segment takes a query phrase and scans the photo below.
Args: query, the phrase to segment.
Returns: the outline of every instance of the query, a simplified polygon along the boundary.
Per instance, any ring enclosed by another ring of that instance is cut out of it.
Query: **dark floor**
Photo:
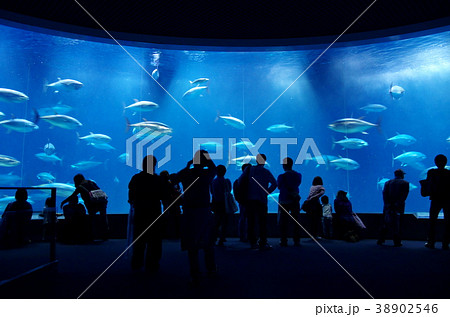
[[[341,264],[342,268],[314,242],[309,239],[303,239],[301,247],[278,247],[278,239],[269,239],[274,249],[267,251],[252,250],[234,238],[228,241],[225,247],[216,247],[216,257],[220,272],[214,278],[204,276],[197,287],[188,284],[189,278],[186,253],[180,251],[179,241],[165,239],[160,271],[154,276],[131,272],[129,265],[129,258],[121,257],[83,294],[82,298],[166,298],[171,299],[194,298],[370,298],[370,295],[377,299],[396,298],[406,299],[415,298],[450,298],[450,251],[425,249],[422,241],[405,241],[403,247],[395,248],[388,244],[381,247],[376,245],[375,240],[365,240],[355,243],[333,240],[320,240],[321,245]],[[57,257],[59,261],[56,272],[44,271],[0,287],[0,298],[77,298],[107,269],[126,248],[126,240],[111,240],[102,243],[85,245],[57,245]],[[11,277],[48,260],[48,243],[33,243],[19,250],[0,250],[0,280]],[[355,282],[343,269],[353,275]]]

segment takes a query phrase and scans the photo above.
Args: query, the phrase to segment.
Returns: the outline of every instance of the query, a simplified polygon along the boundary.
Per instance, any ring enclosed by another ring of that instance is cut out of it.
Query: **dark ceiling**
[[[284,0],[262,1],[244,0],[238,1],[216,0],[205,1],[187,0],[139,1],[129,0],[15,0],[13,1],[2,1],[0,17],[32,24],[36,24],[31,17],[72,25],[96,29],[101,29],[79,5],[83,6],[107,31],[172,37],[226,39],[280,39],[340,35],[374,0],[330,0],[288,1]],[[436,20],[450,17],[450,0],[377,0],[369,10],[349,29],[347,33],[355,33],[393,28]],[[15,13],[24,16],[18,18]]]

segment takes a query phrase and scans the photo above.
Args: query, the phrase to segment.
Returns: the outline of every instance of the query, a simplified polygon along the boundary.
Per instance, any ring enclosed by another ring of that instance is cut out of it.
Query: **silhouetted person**
[[[231,181],[224,177],[226,173],[226,167],[223,165],[217,165],[217,174],[216,178],[212,181],[211,186],[212,201],[211,208],[214,214],[215,218],[215,240],[219,237],[218,246],[223,246],[226,241],[226,237],[228,225],[228,214],[226,209],[225,200],[225,196],[227,192],[230,193],[231,191]]]
[[[317,176],[313,179],[312,185],[310,188],[309,194],[306,200],[308,201],[308,210],[307,215],[309,219],[310,225],[310,234],[315,238],[317,238],[321,229],[322,217],[322,206],[319,199],[325,193],[325,189],[323,185],[323,181],[321,177]]]
[[[426,179],[429,185],[430,199],[431,200],[430,207],[430,214],[428,236],[428,241],[425,246],[432,249],[435,247],[436,233],[436,223],[440,210],[443,209],[444,217],[444,233],[442,243],[442,247],[445,251],[449,249],[450,235],[450,171],[445,168],[447,161],[447,157],[439,153],[434,159],[437,169],[432,169],[428,171]]]
[[[333,210],[331,205],[329,202],[329,197],[325,195],[324,194],[321,198],[322,206],[322,213],[323,217],[322,219],[323,233],[323,237],[329,239],[333,238],[333,223],[332,210]]]
[[[353,214],[352,205],[347,196],[347,191],[339,190],[334,201],[334,208],[336,215],[336,228],[338,232],[339,238],[352,242],[357,242],[360,238],[358,233],[359,229],[358,225]]]
[[[193,284],[198,282],[200,276],[199,261],[198,254],[200,249],[204,249],[205,259],[205,265],[208,273],[213,274],[217,271],[215,260],[214,249],[214,218],[210,208],[210,185],[216,174],[216,166],[205,150],[200,150],[195,153],[194,160],[190,160],[185,168],[177,173],[177,180],[181,182],[184,190],[183,197],[183,212],[181,236],[181,248],[188,251],[188,255],[190,266],[190,272]]]
[[[178,183],[173,179],[177,176],[174,174],[170,175],[168,171],[161,171],[160,176],[164,183],[168,184],[168,192],[162,202],[165,213],[165,217],[167,220],[167,232],[169,237],[178,239],[180,236],[180,228],[181,206],[182,199],[181,198],[181,189]]]
[[[95,219],[97,212],[100,214],[99,231],[100,238],[107,241],[108,235],[108,222],[106,213],[107,207],[107,201],[106,199],[100,202],[96,202],[91,199],[90,194],[91,191],[98,190],[100,189],[98,185],[94,182],[90,180],[86,180],[82,174],[76,174],[73,179],[74,180],[75,190],[70,196],[61,202],[60,207],[62,207],[69,200],[71,196],[78,196],[79,193],[83,200],[85,205],[88,212],[91,230],[91,239],[95,238]]]
[[[86,210],[83,204],[79,203],[78,196],[70,196],[66,203],[63,207],[63,212],[65,220],[64,233],[64,241],[71,243],[84,242],[88,240],[90,236],[90,228],[89,224],[87,220]]]
[[[390,180],[385,183],[383,191],[383,200],[384,204],[383,211],[383,223],[380,234],[380,237],[377,242],[378,245],[382,245],[385,241],[386,235],[390,227],[392,227],[393,233],[393,238],[394,246],[398,247],[402,246],[401,240],[400,229],[401,217],[404,213],[406,199],[409,193],[409,182],[404,180],[405,171],[399,169],[394,172],[395,178]]]
[[[12,247],[24,245],[29,242],[29,227],[33,211],[31,204],[27,202],[28,196],[27,190],[22,188],[18,188],[15,194],[15,201],[8,204],[2,216],[0,227],[0,244],[6,247]]]
[[[242,184],[239,182],[243,179],[240,176],[233,184],[233,193],[235,198],[239,205],[239,221],[238,226],[240,241],[243,242],[248,242],[247,230],[248,226],[248,218],[246,209],[247,199],[247,193],[242,191],[241,187],[246,190],[249,186],[246,184]],[[247,163],[241,166],[242,172],[241,176],[243,175],[247,167],[251,166],[251,164]]]
[[[133,214],[131,218],[133,229],[133,242],[131,264],[132,270],[140,270],[144,265],[147,272],[153,273],[159,271],[159,264],[162,254],[162,237],[163,223],[157,218],[161,216],[161,202],[165,197],[168,185],[164,183],[160,176],[155,173],[157,160],[153,155],[149,155],[144,158],[141,172],[133,176],[130,181],[128,186],[129,190],[128,195]]]
[[[267,223],[268,203],[267,196],[275,190],[277,186],[276,180],[270,171],[264,167],[266,160],[266,156],[263,154],[258,154],[256,158],[257,162],[257,166],[249,166],[241,177],[248,177],[247,203],[246,207],[248,218],[248,238],[252,248],[254,249],[259,247],[261,250],[270,249],[271,247],[267,242]],[[258,241],[256,231],[257,222],[259,225],[259,243],[257,244]]]
[[[287,236],[289,223],[293,223],[293,241],[295,246],[300,246],[300,230],[301,228],[298,223],[300,216],[300,201],[299,188],[302,179],[302,175],[292,169],[293,165],[293,160],[288,157],[283,159],[283,168],[285,173],[279,175],[277,179],[277,184],[280,192],[279,197],[279,205],[278,211],[280,216],[279,220],[280,234],[281,237],[280,246],[287,246],[288,239]],[[291,217],[295,219],[295,221],[291,219]]]
[[[45,200],[45,204],[41,215],[43,218],[43,233],[42,240],[47,240],[55,235],[55,231],[56,214],[55,203],[50,196]]]

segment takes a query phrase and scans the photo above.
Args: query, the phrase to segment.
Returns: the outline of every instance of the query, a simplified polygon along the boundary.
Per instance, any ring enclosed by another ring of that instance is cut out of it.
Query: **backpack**
[[[97,184],[91,181],[88,181],[89,186],[84,185],[80,185],[81,188],[88,192],[90,203],[97,204],[103,204],[108,202],[108,198],[107,194],[96,185]],[[91,189],[90,189],[86,187],[91,187]]]

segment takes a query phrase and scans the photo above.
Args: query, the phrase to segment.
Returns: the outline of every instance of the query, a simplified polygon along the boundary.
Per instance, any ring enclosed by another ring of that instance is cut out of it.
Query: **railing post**
[[[57,219],[56,214],[56,188],[52,188],[51,191],[51,206],[55,206],[50,210],[50,233],[51,231],[50,238],[50,262],[52,262],[56,260],[56,223]]]

